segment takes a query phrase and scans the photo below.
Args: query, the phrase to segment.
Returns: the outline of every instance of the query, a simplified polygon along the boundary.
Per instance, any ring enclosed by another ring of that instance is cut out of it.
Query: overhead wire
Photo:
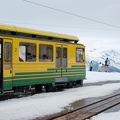
[[[110,24],[106,23],[96,20],[86,17],[72,13],[68,12],[58,9],[51,7],[38,3],[27,0],[23,0],[23,1],[33,4],[37,5],[50,9],[64,13],[78,17],[89,20],[95,22],[109,26],[114,27],[120,29],[120,27]]]
[[[120,29],[120,27],[110,24],[96,20],[86,17],[79,15],[69,12],[58,9],[51,7],[38,3],[27,0],[23,0],[23,1],[33,4],[44,7],[50,9],[64,13],[74,16],[82,18],[88,20],[102,24],[116,28]]]
[[[82,29],[96,29],[96,30],[120,31],[120,30],[111,30],[111,29],[100,29],[100,28],[85,28],[85,27],[75,27],[75,26],[60,26],[60,25],[48,25],[48,24],[33,24],[33,23],[6,22],[6,23],[28,24],[28,25],[31,24],[31,25],[55,26],[55,27],[70,27],[70,28],[82,28]],[[22,0],[26,2],[30,2],[30,3],[33,3],[33,2],[27,0]],[[41,5],[48,8],[51,8],[51,7],[48,7],[49,6]],[[58,10],[58,9],[52,8],[52,9],[54,9],[54,10]],[[38,3],[34,3],[34,4],[37,4],[38,5]],[[59,11],[62,11],[62,10],[59,10]],[[3,22],[3,21],[0,21],[0,22]],[[65,11],[64,11],[65,12]],[[68,12],[67,12],[68,13]],[[5,21],[4,21],[5,22]]]
[[[6,22],[7,23],[27,24],[27,25],[43,25],[43,26],[53,26],[53,27],[70,27],[70,28],[81,28],[81,29],[96,29],[96,30],[107,30],[107,31],[120,31],[120,30],[112,30],[112,29],[101,29],[101,28],[85,28],[85,27],[79,27],[79,26],[76,27],[76,26],[63,26],[63,25],[33,24],[33,23]],[[31,3],[31,1],[28,1],[28,0],[22,0],[26,2],[30,2]],[[45,7],[45,5],[41,5]],[[55,9],[56,10],[55,8],[52,8],[52,9]],[[38,4],[38,3],[35,3],[35,4]],[[3,22],[3,21],[0,21],[0,22]],[[49,8],[51,8],[50,6]],[[61,11],[60,9],[59,11]],[[119,27],[117,27],[118,29]],[[113,27],[113,24],[112,27]],[[5,23],[5,21],[4,22]],[[32,2],[33,3],[33,2]],[[48,6],[47,6],[48,7]],[[57,9],[58,10],[58,9]]]
[[[0,21],[2,24],[2,22],[7,23],[21,24],[30,25],[35,25],[39,26],[37,25],[46,26],[59,27],[69,28],[73,28],[84,29],[91,29],[100,30],[113,31],[120,31],[120,30],[109,29],[95,28],[89,28],[85,27],[73,26],[68,26],[60,25],[56,25],[44,24],[40,24],[26,23],[16,22],[12,22],[6,21],[8,22],[2,21]]]

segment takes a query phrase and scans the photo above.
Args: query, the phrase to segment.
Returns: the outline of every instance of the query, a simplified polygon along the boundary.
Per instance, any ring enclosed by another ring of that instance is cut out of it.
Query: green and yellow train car
[[[25,87],[34,86],[36,90],[37,91],[41,90],[42,86],[45,86],[46,90],[48,91],[52,90],[53,87],[64,86],[72,87],[74,85],[78,84],[83,85],[83,81],[85,78],[86,73],[85,62],[85,46],[82,44],[78,44],[79,39],[77,38],[78,37],[61,34],[59,34],[34,30],[24,29],[26,28],[20,28],[9,26],[0,25],[0,92],[11,90],[20,90]]]

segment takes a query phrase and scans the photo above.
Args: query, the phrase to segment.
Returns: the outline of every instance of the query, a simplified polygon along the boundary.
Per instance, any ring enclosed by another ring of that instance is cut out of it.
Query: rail
[[[119,104],[120,104],[120,93],[118,94],[112,95],[108,97],[106,97],[96,102],[90,104],[84,105],[86,106],[80,107],[79,108],[69,111],[64,111],[58,114],[53,114],[55,115],[46,116],[41,118],[37,118],[34,120],[79,120],[77,119],[81,120],[85,120],[90,118],[109,109]]]

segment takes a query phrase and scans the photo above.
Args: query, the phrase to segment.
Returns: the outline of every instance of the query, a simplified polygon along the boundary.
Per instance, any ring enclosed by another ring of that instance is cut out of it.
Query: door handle
[[[12,70],[10,70],[10,75],[12,72]]]

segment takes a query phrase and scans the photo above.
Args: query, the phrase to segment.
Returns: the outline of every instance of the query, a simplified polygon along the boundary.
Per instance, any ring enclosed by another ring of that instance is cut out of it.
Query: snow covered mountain
[[[94,49],[87,51],[86,52],[86,62],[87,66],[86,64],[88,71],[89,69],[89,65],[92,60],[93,62],[93,71],[97,71],[98,67],[98,65],[100,62],[104,64],[105,64],[105,60],[107,57],[110,61],[110,71],[113,72],[120,72],[120,51],[116,50],[104,50],[103,48],[99,48],[95,49],[94,47]]]

